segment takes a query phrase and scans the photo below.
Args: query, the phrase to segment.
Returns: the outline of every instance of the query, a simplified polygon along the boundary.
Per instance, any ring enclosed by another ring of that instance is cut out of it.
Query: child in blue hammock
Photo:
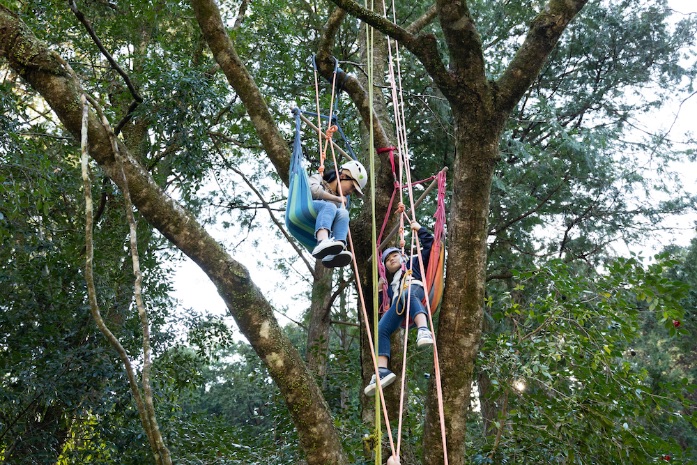
[[[315,236],[318,242],[312,253],[313,257],[322,261],[323,265],[329,268],[342,267],[351,263],[353,257],[351,252],[345,249],[349,225],[349,214],[346,208],[347,196],[353,193],[361,197],[368,178],[364,167],[359,161],[350,161],[340,166],[338,177],[335,170],[329,170],[323,175],[319,173],[309,177],[310,188],[313,201],[313,206],[317,213],[315,225]]]
[[[382,277],[378,286],[380,303],[385,299],[389,299],[390,307],[382,316],[378,324],[378,370],[380,377],[380,383],[383,388],[391,384],[396,379],[396,375],[387,368],[391,354],[390,341],[391,336],[404,321],[407,316],[412,319],[417,330],[416,347],[433,346],[433,338],[428,326],[427,310],[422,302],[425,296],[425,291],[418,256],[414,255],[408,261],[397,247],[389,247],[382,254],[382,258],[386,271],[388,285],[387,290],[387,295],[383,292]],[[418,233],[424,267],[428,264],[434,238],[433,234],[414,220],[410,225],[413,233]],[[377,377],[373,375],[370,382],[364,389],[364,393],[369,396],[375,395]],[[409,306],[407,310],[407,301]]]

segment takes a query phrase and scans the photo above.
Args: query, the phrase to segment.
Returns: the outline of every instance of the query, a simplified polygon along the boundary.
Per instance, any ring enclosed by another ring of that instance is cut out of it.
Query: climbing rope
[[[410,225],[416,218],[416,205],[414,201],[413,186],[440,176],[444,186],[445,170],[429,179],[413,182],[410,174],[403,100],[398,52],[396,62],[396,75],[391,42],[388,38],[390,80],[396,130],[397,146],[377,150],[380,155],[388,151],[394,180],[394,187],[385,219],[378,236],[376,221],[375,188],[375,158],[373,126],[369,123],[369,160],[370,164],[372,224],[371,239],[374,252],[373,277],[373,333],[368,329],[369,321],[356,259],[354,253],[352,263],[356,278],[357,292],[363,317],[375,375],[377,392],[375,399],[375,464],[381,464],[382,444],[381,413],[384,419],[392,455],[398,458],[400,454],[405,392],[408,331],[404,333],[402,373],[400,396],[400,406],[396,446],[392,433],[377,364],[378,341],[373,339],[373,334],[377,335],[380,312],[378,308],[378,276],[385,276],[385,266],[379,258],[382,238],[397,194],[399,195],[396,210],[398,224],[400,253],[405,254],[406,241],[404,227],[405,221]],[[324,165],[329,147],[337,179],[339,167],[332,139],[334,133],[341,130],[333,122],[333,113],[338,65],[336,61],[332,79],[332,87],[327,128],[323,129],[319,100],[319,80],[316,64],[314,68],[318,142],[320,163],[319,172],[324,173]],[[434,366],[445,464],[448,465],[440,374],[434,330]],[[366,25],[367,54],[370,58],[367,64],[369,113],[370,122],[373,117],[373,29]],[[423,261],[421,247],[416,234],[412,230],[409,256],[417,256],[421,275],[426,282],[426,267]],[[430,297],[430,281],[425,286],[425,302],[430,328],[434,329]],[[411,299],[410,273],[404,273],[407,292],[407,310]],[[350,249],[354,250],[350,226],[347,238]],[[438,233],[442,233],[443,218],[437,218],[436,224],[441,223]],[[410,208],[406,209],[404,189],[406,190]],[[439,181],[439,199],[444,195]],[[338,183],[339,195],[343,197],[341,183]],[[395,150],[399,156],[397,164],[394,159]],[[411,321],[408,309],[405,321]],[[383,304],[390,304],[383,298]]]
[[[400,199],[397,211],[399,215],[399,247],[404,255],[404,218],[410,223],[416,219],[416,215],[413,191],[413,185],[409,168],[409,162],[406,132],[406,125],[404,121],[404,102],[402,88],[398,43],[394,42],[395,54],[392,53],[393,42],[388,35],[388,68],[397,138],[397,151],[399,155],[399,175],[395,183],[395,189],[401,185],[401,180],[405,178],[411,210],[411,219],[404,212],[404,205],[402,189],[398,189],[400,193]],[[444,460],[445,465],[448,465],[447,445],[444,418],[443,400],[436,337],[433,324],[429,284],[425,270],[420,243],[416,238],[412,230],[410,256],[413,257],[415,247],[422,278],[423,276],[426,297],[425,302],[430,327],[432,331],[433,341],[434,367]],[[400,398],[400,407],[397,436],[397,442],[396,455],[400,456],[402,417],[405,387],[406,361],[408,334],[408,322],[407,329],[404,333],[402,375]],[[394,148],[389,148],[393,177],[396,177],[393,159]],[[396,23],[396,9],[393,1],[391,6],[393,14],[393,22]],[[411,297],[411,287],[409,284],[407,294],[407,310]],[[441,229],[444,222],[444,218],[439,217],[435,220]],[[379,247],[374,246],[376,261],[379,256]],[[383,15],[387,16],[387,8],[383,0]],[[390,209],[394,198],[394,192],[390,201]],[[411,315],[407,314],[405,322],[409,321]],[[441,194],[441,187],[439,183],[439,197]],[[376,368],[376,378],[380,377]],[[384,266],[380,271],[384,274]],[[437,233],[442,234],[440,228]],[[395,73],[395,63],[397,69]]]
[[[331,113],[327,119],[329,128],[324,129],[320,115],[319,98],[319,82],[316,65],[314,68],[316,93],[315,100],[318,118],[317,129],[320,150],[320,165],[319,172],[323,174],[327,146],[331,148],[331,156],[338,176],[338,166],[334,146],[331,142],[332,135],[337,131],[342,132],[336,126],[332,128],[333,117]],[[375,376],[379,394],[375,400],[376,420],[375,418],[376,430],[375,437],[376,465],[381,464],[381,437],[382,439],[380,416],[381,409],[384,417],[392,454],[395,454],[394,441],[379,376]],[[353,270],[356,278],[357,292],[364,321],[366,325],[366,332],[370,349],[374,371],[378,370],[376,353],[377,349],[377,340],[375,344],[368,326],[369,319],[361,282],[360,275],[354,253],[352,261]],[[370,129],[369,155],[370,163],[371,188],[372,226],[375,231],[375,199],[374,142],[374,135],[370,124]],[[332,78],[332,94],[330,107],[334,107],[336,75],[338,70],[338,63],[337,61]],[[372,101],[372,63],[368,66],[369,83],[369,101]],[[354,250],[350,226],[347,237],[348,246]],[[373,270],[373,287],[377,288],[377,272]],[[374,321],[375,333],[377,335],[377,315],[375,315]],[[375,293],[373,308],[377,308],[377,294]],[[339,195],[343,196],[341,189],[341,183],[338,183]],[[373,109],[371,104],[370,109],[370,117],[372,121]],[[373,232],[373,243],[376,244],[375,232]],[[326,143],[322,144],[323,135]]]

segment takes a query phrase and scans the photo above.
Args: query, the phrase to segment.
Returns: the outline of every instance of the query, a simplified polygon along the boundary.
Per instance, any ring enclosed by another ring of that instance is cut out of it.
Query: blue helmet
[[[389,247],[383,251],[381,258],[382,263],[384,264],[386,259],[391,254],[395,252],[401,252],[400,248],[394,247]]]

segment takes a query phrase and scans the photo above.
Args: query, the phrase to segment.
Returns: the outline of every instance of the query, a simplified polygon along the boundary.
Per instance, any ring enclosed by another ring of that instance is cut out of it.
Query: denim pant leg
[[[421,301],[425,295],[423,287],[416,285],[411,285],[411,297],[409,297],[406,291],[401,294],[400,298],[395,301],[385,313],[380,320],[378,324],[378,355],[385,356],[390,358],[391,354],[390,340],[391,336],[394,332],[401,324],[407,316],[406,310],[400,315],[397,314],[397,307],[402,312],[403,307],[409,298],[409,315],[412,319],[419,313],[427,313]]]
[[[347,238],[349,226],[349,214],[347,208],[339,207],[336,211],[336,213],[332,227],[333,237],[337,240],[343,241],[345,244]]]
[[[313,206],[317,214],[315,225],[315,237],[318,230],[322,229],[326,229],[331,232],[337,211],[337,207],[334,203],[322,200],[313,200]]]

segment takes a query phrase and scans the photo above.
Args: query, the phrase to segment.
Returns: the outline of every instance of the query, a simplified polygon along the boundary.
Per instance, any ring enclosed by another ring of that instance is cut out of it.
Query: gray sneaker
[[[381,387],[384,388],[388,386],[394,382],[397,376],[387,368],[379,368],[380,380]],[[377,387],[375,374],[373,374],[369,383],[364,390],[364,394],[368,396],[374,396]]]
[[[348,265],[352,262],[353,256],[351,252],[346,250],[344,250],[339,253],[335,255],[329,255],[322,259],[322,263],[325,267],[330,268],[344,267]]]
[[[420,328],[417,333],[417,338],[416,343],[417,347],[432,346],[434,342],[433,343],[433,338],[431,333],[428,329]]]

